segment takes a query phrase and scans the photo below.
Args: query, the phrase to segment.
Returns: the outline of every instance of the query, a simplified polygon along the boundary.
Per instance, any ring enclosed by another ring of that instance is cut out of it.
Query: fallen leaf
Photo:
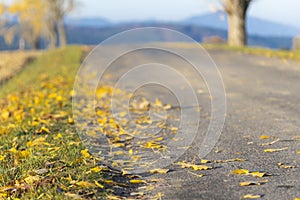
[[[43,126],[44,127],[42,127],[35,132],[39,134],[44,133],[50,133],[50,130],[47,128]]]
[[[273,144],[281,140],[279,139],[277,139],[273,141],[268,143],[263,143],[262,146],[268,146]]]
[[[97,181],[95,180],[94,182],[96,186],[102,189],[105,187]]]
[[[243,169],[237,169],[233,171],[232,174],[242,175],[249,174],[249,170]]]
[[[130,180],[130,183],[137,184],[147,183],[146,182],[145,180],[135,179],[134,180]]]
[[[259,172],[252,172],[248,174],[254,177],[263,177],[269,175],[267,173]]]
[[[182,162],[178,162],[179,166],[180,164],[182,168],[190,168],[196,171],[199,170],[205,170],[212,169],[212,167],[204,165],[199,165],[188,163]]]
[[[169,172],[169,169],[154,169],[149,171],[151,172],[149,173],[156,173],[161,174],[165,174]]]
[[[243,198],[246,199],[255,199],[263,197],[260,195],[246,194],[248,195],[244,195]]]
[[[129,155],[132,155],[133,154],[133,150],[131,148],[129,151]]]
[[[81,153],[84,158],[91,158],[91,156],[88,151],[88,149],[83,149],[85,150],[81,150]]]
[[[3,161],[6,157],[6,155],[2,155],[4,156],[0,156],[0,161]]]
[[[257,185],[261,185],[261,183],[259,182],[251,181],[248,181],[244,182],[240,182],[239,185],[242,186],[246,186]]]
[[[296,168],[296,166],[286,165],[282,164],[284,163],[278,162],[280,163],[277,163],[280,168],[287,169]]]
[[[262,135],[261,134],[260,139],[269,139],[270,137],[271,136]]]
[[[28,184],[34,184],[32,183],[36,182],[40,180],[40,177],[38,176],[29,176],[25,178],[24,181]]]
[[[296,150],[296,154],[300,154],[300,150]]]
[[[91,182],[79,181],[81,182],[77,182],[76,185],[82,188],[94,187],[94,184],[90,183]]]
[[[235,158],[234,159],[222,160],[217,160],[213,161],[216,163],[220,163],[235,162],[245,162],[246,160],[247,159]]]
[[[105,167],[103,167],[97,166],[93,168],[89,171],[97,173],[103,170],[107,170],[109,168]]]
[[[202,164],[211,163],[211,161],[209,160],[202,159],[201,162]]]
[[[269,153],[277,152],[280,151],[284,151],[288,149],[288,147],[284,147],[286,148],[274,149],[265,149],[264,152]]]

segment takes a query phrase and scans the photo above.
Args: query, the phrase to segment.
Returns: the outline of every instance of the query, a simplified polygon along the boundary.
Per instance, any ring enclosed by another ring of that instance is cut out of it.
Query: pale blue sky
[[[104,17],[110,20],[115,21],[142,20],[148,19],[169,20],[179,20],[191,16],[213,11],[217,4],[220,8],[220,2],[223,0],[81,0],[81,5],[73,14],[73,16],[97,16]],[[292,25],[300,28],[300,0],[252,0],[254,1],[251,6],[249,12],[250,15],[265,19],[269,19],[274,21]]]
[[[81,4],[72,15],[75,16],[97,16],[106,18],[113,21],[144,20],[150,19],[163,20],[172,20],[170,21],[180,20],[195,15],[211,12],[216,8],[221,7],[220,4],[223,0],[79,0]],[[300,0],[254,0],[249,11],[249,15],[261,18],[292,25],[296,27],[300,28]],[[9,2],[14,0],[0,0],[0,1]]]

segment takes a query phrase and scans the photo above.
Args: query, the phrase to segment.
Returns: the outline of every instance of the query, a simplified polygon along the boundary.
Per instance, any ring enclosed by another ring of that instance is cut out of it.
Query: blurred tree
[[[73,0],[47,0],[48,2],[51,13],[52,20],[51,18],[51,20],[54,24],[57,29],[59,39],[59,43],[61,47],[67,46],[66,45],[67,43],[65,30],[64,25],[64,19],[65,15],[72,11],[74,9],[75,5],[75,1]]]
[[[224,9],[226,12],[228,16],[229,27],[228,30],[228,41],[229,45],[234,46],[245,46],[247,42],[246,21],[246,17],[247,11],[252,0],[225,0],[224,5]]]
[[[5,11],[5,5],[4,4],[0,2],[0,17]]]
[[[5,36],[6,43],[12,43],[15,36],[18,35],[20,39],[20,45],[25,40],[30,44],[32,48],[36,49],[40,48],[40,42],[41,38],[48,37],[47,27],[45,22],[46,20],[47,7],[43,0],[15,0],[9,8],[9,12],[13,14],[18,14],[18,24],[15,24],[7,29]]]

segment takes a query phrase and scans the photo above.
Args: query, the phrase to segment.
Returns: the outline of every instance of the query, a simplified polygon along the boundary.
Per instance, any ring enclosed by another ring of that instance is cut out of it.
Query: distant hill
[[[96,45],[111,36],[120,32],[134,28],[143,27],[161,27],[176,30],[185,34],[189,36],[198,42],[202,42],[204,38],[212,36],[217,36],[225,40],[226,40],[227,36],[227,31],[219,29],[200,26],[194,25],[186,25],[171,23],[152,23],[148,22],[148,23],[121,24],[108,27],[99,28],[83,27],[68,26],[66,30],[67,30],[68,42],[72,44],[81,44]],[[248,38],[248,44],[251,46],[258,46],[277,49],[290,49],[292,46],[292,37],[284,37],[268,36],[270,37],[250,35]]]
[[[89,18],[79,18],[67,17],[65,20],[68,43],[71,44],[77,44],[96,45],[113,35],[129,29],[140,27],[161,27],[173,29],[183,33],[191,37],[198,42],[202,42],[204,38],[216,36],[223,40],[227,40],[227,17],[222,13],[215,13],[192,17],[183,21],[177,22],[162,22],[153,20],[141,21],[143,22],[135,21],[119,23],[114,23],[104,18],[95,17]],[[249,46],[258,46],[277,49],[290,49],[292,46],[293,35],[300,34],[300,30],[296,28],[268,21],[250,17],[248,20],[248,29],[249,33],[248,42]],[[5,45],[3,38],[0,36],[0,50],[17,49],[19,43],[15,40],[12,46]]]
[[[72,17],[69,17],[65,18],[65,24],[69,26],[74,26],[87,27],[91,27],[100,28],[112,25],[112,23],[108,20],[104,18],[98,17],[90,17],[78,18]]]
[[[300,28],[299,28],[265,20],[249,16],[247,18],[247,30],[250,35],[266,36],[287,37],[294,37],[294,36],[299,34],[300,36]],[[182,24],[191,25],[195,25],[227,30],[227,16],[226,14],[222,12],[217,12],[219,13],[213,13],[202,15],[192,17],[185,20],[181,21]]]

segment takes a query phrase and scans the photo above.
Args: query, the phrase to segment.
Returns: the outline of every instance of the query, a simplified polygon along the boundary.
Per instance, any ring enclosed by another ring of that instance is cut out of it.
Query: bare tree
[[[225,0],[224,7],[224,9],[228,16],[229,25],[228,30],[228,41],[229,45],[234,46],[245,46],[247,43],[246,19],[246,17],[247,11],[252,0]]]
[[[74,9],[75,5],[75,4],[74,0],[48,0],[48,4],[49,4],[52,15],[52,22],[55,22],[55,26],[57,29],[59,39],[59,43],[61,47],[67,46],[66,45],[67,43],[65,30],[64,25],[64,19],[65,15],[72,11]]]

